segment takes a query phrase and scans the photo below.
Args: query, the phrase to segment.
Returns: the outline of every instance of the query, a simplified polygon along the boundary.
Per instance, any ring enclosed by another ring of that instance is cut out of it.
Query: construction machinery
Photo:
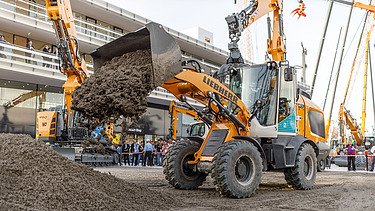
[[[365,34],[364,31],[368,19],[372,19],[371,18],[368,13],[372,13],[374,19],[375,17],[375,6],[369,4],[369,5],[358,2],[350,2],[338,0],[333,1],[339,3],[348,5],[357,8],[363,9],[367,11],[366,17],[366,21],[364,25],[358,45],[353,63],[351,69],[350,74],[345,91],[344,98],[343,102],[340,105],[338,118],[341,140],[343,144],[348,144],[347,138],[345,133],[347,127],[349,129],[358,146],[362,145],[365,140],[364,132],[365,133],[366,106],[367,80],[367,76],[369,57],[369,44],[370,38],[374,27],[374,23],[370,24]],[[354,72],[358,70],[359,59],[360,55],[359,50],[364,49],[365,62],[364,63],[364,79],[362,107],[362,114],[361,125],[358,125],[355,119],[351,113],[346,107],[346,105],[348,98],[349,89],[352,82],[352,77]],[[329,120],[327,127],[331,126],[330,125],[330,117]],[[332,101],[334,100],[334,93]],[[336,93],[336,87],[334,91]],[[333,102],[332,103],[331,107],[333,106]]]
[[[349,79],[347,85],[343,102],[340,105],[338,119],[341,139],[342,143],[347,144],[346,131],[347,127],[351,132],[358,145],[362,145],[364,142],[365,122],[366,116],[366,102],[367,80],[367,72],[369,57],[369,41],[374,25],[371,24],[366,34],[364,32],[366,21],[362,30],[361,37],[356,52],[355,58],[352,65]],[[358,52],[362,44],[364,44],[366,50],[364,78],[362,109],[362,121],[361,126],[358,125],[355,119],[348,109],[345,106],[350,85],[353,73],[356,69],[358,64],[359,56]],[[348,5],[354,8],[363,9],[367,11],[366,20],[370,18],[368,13],[372,13],[375,19],[375,6],[371,5],[371,0],[369,4],[364,4],[360,2],[352,2],[340,0],[332,0],[329,4],[327,17],[319,50],[318,58],[312,85],[311,90],[311,95],[313,92],[316,80],[317,72],[322,51],[329,21],[333,4],[335,2],[342,4]],[[331,120],[334,103],[336,92],[337,84],[340,72],[340,71],[336,75],[336,80],[333,93],[331,107],[329,113],[326,129],[328,132],[331,125]],[[306,16],[304,10],[306,8],[302,0],[298,9],[292,11],[300,16]],[[318,161],[319,165],[318,170],[324,170],[324,159]],[[342,61],[343,52],[341,55],[338,71],[340,69]],[[328,91],[327,89],[323,108],[325,108]],[[349,17],[347,27],[348,29],[350,21],[350,16]],[[345,36],[344,35],[346,41],[347,29],[346,29]],[[344,41],[342,49],[344,49],[345,43]],[[331,75],[332,77],[333,65],[332,67]],[[340,37],[341,35],[341,29],[340,31]],[[336,60],[336,54],[334,60]],[[329,80],[331,82],[331,76]]]
[[[71,109],[73,91],[85,81],[89,76],[84,59],[80,57],[74,18],[69,0],[62,1],[54,0],[46,0],[46,6],[47,14],[53,26],[55,32],[58,51],[58,55],[60,59],[60,71],[68,77],[63,86],[64,90],[65,103],[65,107],[60,107],[51,108],[47,111],[37,112],[37,129],[36,131],[38,139],[58,146],[53,148],[70,159],[93,165],[100,164],[109,164],[113,162],[115,153],[111,149],[107,148],[100,153],[96,153],[99,143],[103,143],[98,140],[93,140],[92,144],[86,144],[87,147],[82,148],[82,143],[89,139],[88,128],[89,122],[78,113]],[[106,135],[106,143],[113,139],[113,122],[107,122],[105,127]]]
[[[215,74],[215,78],[201,72],[199,68],[185,67],[186,61],[182,61],[181,51],[176,41],[157,23],[148,23],[146,27],[122,37],[97,49],[92,55],[94,59],[94,68],[100,68],[105,62],[123,54],[139,50],[150,50],[153,76],[151,83],[160,85],[171,93],[181,102],[207,120],[208,113],[212,117],[210,130],[204,140],[180,140],[171,147],[166,156],[163,163],[165,178],[177,189],[195,189],[199,187],[210,172],[216,188],[222,195],[235,198],[251,197],[259,186],[263,170],[282,170],[288,183],[297,189],[311,189],[315,183],[317,168],[317,158],[328,155],[329,147],[322,142],[327,138],[323,112],[309,98],[297,93],[297,83],[295,71],[286,61],[282,17],[282,4],[277,0],[268,1],[252,1],[244,11],[226,17],[231,41],[229,45],[230,54],[226,64]],[[245,64],[237,45],[242,31],[261,15],[267,14],[270,10],[273,15],[273,25],[269,28],[268,53],[272,56],[272,60],[263,64],[251,65]],[[202,103],[207,109],[207,113],[201,112],[186,101],[188,97]],[[163,78],[165,71],[176,74],[170,79]]]
[[[208,127],[211,125],[208,125],[210,121],[206,121],[206,123],[200,120],[199,114],[195,110],[193,110],[185,105],[177,102],[176,101],[172,101],[170,102],[169,113],[171,118],[170,127],[169,132],[170,130],[170,138],[176,141],[177,137],[178,115],[179,113],[187,115],[192,117],[196,122],[189,125],[188,131],[190,138],[203,138],[207,135]]]
[[[13,99],[8,101],[3,104],[4,109],[5,109],[2,117],[0,121],[1,125],[1,130],[4,131],[5,127],[5,126],[7,123],[11,123],[8,116],[8,110],[15,107],[23,102],[24,102],[35,97],[38,97],[39,108],[42,108],[42,104],[45,102],[46,98],[46,93],[43,91],[38,91],[34,90],[24,93],[23,93]]]
[[[60,71],[68,77],[63,86],[64,90],[65,104],[64,108],[51,109],[51,111],[39,112],[37,116],[37,133],[40,140],[51,142],[71,142],[69,141],[79,142],[88,138],[88,133],[87,128],[78,126],[77,123],[78,114],[71,109],[72,99],[72,94],[76,87],[80,86],[89,75],[86,66],[85,61],[80,57],[76,32],[73,15],[70,4],[70,1],[46,0],[46,4],[47,14],[52,23],[55,32],[58,51],[58,55],[60,59]],[[58,129],[59,127],[63,130]]]

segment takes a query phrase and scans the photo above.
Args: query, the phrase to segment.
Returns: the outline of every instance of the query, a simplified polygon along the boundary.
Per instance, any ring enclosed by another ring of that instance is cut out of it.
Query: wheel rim
[[[323,169],[324,165],[324,160],[320,160],[320,168]]]
[[[254,168],[255,168],[254,164],[251,159],[247,156],[242,156],[237,159],[235,167],[235,173],[236,179],[240,184],[245,186],[250,184],[252,181],[254,177]]]
[[[194,168],[196,166],[194,165],[188,164],[188,161],[190,161],[194,160],[194,154],[188,154],[184,156],[183,161],[181,164],[181,167],[183,174],[189,178],[193,179],[197,174],[197,173]]]
[[[304,160],[304,165],[303,172],[306,178],[306,179],[310,180],[312,178],[313,174],[313,160],[311,156],[306,156]]]

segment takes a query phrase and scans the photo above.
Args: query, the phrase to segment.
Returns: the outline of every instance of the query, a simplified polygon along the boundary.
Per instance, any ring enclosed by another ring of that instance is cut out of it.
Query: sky
[[[198,26],[214,33],[214,46],[227,50],[227,43],[229,42],[227,25],[224,18],[230,14],[239,11],[239,6],[234,4],[234,0],[105,0],[115,5],[176,30],[181,31]],[[284,28],[286,39],[287,58],[291,65],[301,65],[302,43],[307,50],[307,83],[311,85],[317,59],[319,43],[321,39],[328,6],[328,2],[324,0],[305,0],[307,17],[298,18],[291,15],[291,11],[299,6],[297,0],[285,0],[284,5]],[[343,26],[339,50],[334,68],[334,77],[337,73],[337,68],[346,25],[350,9],[348,6],[335,3],[333,9],[323,50],[313,97],[313,101],[322,108],[328,84],[331,87],[325,112],[327,116],[332,99],[333,82],[329,80],[340,29]],[[341,67],[335,103],[333,108],[332,119],[336,120],[340,103],[343,101],[344,92],[354,58],[365,13],[363,9],[354,8],[351,20]],[[246,39],[247,43],[251,43],[253,51],[253,61],[257,63],[264,63],[266,49],[267,29],[266,17],[263,17],[246,29],[250,31],[250,42]],[[355,82],[349,94],[346,106],[357,120],[360,125],[361,121],[364,65],[359,65],[353,77]],[[374,123],[374,114],[372,104],[371,90],[372,86],[368,80],[366,129],[371,132]],[[371,39],[370,50],[375,51],[373,38]],[[367,1],[360,2],[368,4]],[[241,2],[246,0],[237,0]]]

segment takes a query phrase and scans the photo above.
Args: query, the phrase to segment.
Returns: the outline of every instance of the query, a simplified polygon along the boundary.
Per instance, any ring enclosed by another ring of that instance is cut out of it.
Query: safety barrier
[[[362,168],[364,164],[365,170],[369,171],[370,169],[369,164],[371,167],[372,162],[375,161],[374,159],[375,155],[374,154],[370,155],[366,155],[362,154],[363,155],[345,155],[329,156],[329,160],[328,166],[330,167],[332,160],[334,160],[336,165],[345,164],[343,165],[347,164],[348,161],[347,160],[348,157],[357,157],[362,159],[356,159],[356,166],[362,166]],[[337,160],[337,158],[345,158],[341,160]]]

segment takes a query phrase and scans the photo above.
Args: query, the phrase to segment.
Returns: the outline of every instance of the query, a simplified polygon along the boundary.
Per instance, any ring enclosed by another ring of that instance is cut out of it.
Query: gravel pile
[[[116,119],[121,115],[135,120],[146,111],[147,102],[146,98],[153,89],[160,84],[152,84],[153,78],[151,52],[148,50],[140,50],[129,53],[114,58],[101,67],[95,70],[94,74],[84,81],[84,83],[74,91],[72,108],[84,114],[88,117],[92,117],[104,120],[112,117]]]
[[[44,144],[36,141],[29,136],[25,135],[0,134],[0,210],[156,210],[167,210],[180,205],[180,203],[172,198],[155,191],[151,190],[146,187],[142,187],[110,175],[98,172],[80,164],[69,161]]]

